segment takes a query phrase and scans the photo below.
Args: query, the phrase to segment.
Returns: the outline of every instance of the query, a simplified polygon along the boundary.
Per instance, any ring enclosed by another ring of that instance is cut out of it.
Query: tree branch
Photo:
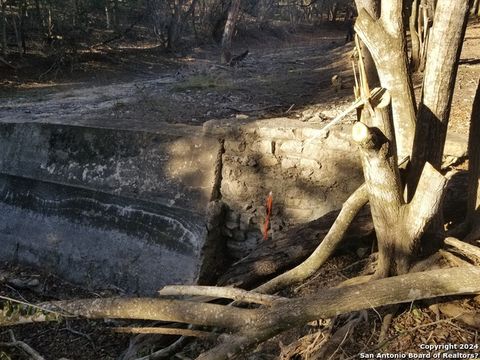
[[[438,214],[441,209],[444,194],[447,183],[447,179],[436,170],[430,163],[426,163],[423,170],[414,196],[412,200],[407,206],[409,231],[413,239],[419,239],[436,214]]]
[[[271,295],[261,294],[231,287],[203,286],[172,285],[174,286],[166,286],[158,292],[163,296],[174,295],[172,296],[181,295],[187,295],[204,296],[216,298],[223,298],[235,300],[237,302],[243,302],[267,305],[272,305],[273,302],[279,300],[286,300],[283,297]]]
[[[480,278],[480,267],[466,267],[464,268],[453,268],[410,274],[373,281],[363,284],[346,287],[330,289],[319,293],[312,297],[291,300],[283,303],[281,302],[264,313],[259,322],[248,327],[237,336],[227,337],[225,341],[215,348],[199,356],[196,360],[222,360],[230,358],[234,355],[243,352],[285,330],[322,318],[327,318],[350,312],[430,298],[459,294],[473,294],[480,293],[480,282],[470,280]]]
[[[240,328],[255,320],[257,314],[254,310],[244,309],[237,309],[214,304],[208,304],[188,301],[153,299],[155,298],[106,298],[102,299],[70,300],[44,303],[37,305],[48,311],[57,311],[73,316],[77,316],[94,319],[103,318],[136,319],[154,320],[205,325],[219,327]],[[9,309],[3,309],[0,313],[0,326],[7,326],[21,323],[53,321],[58,320],[62,315],[50,316],[42,316],[38,314],[17,316],[9,316]]]
[[[218,336],[211,332],[201,331],[197,330],[183,329],[174,328],[154,327],[117,327],[114,331],[118,333],[139,334],[152,334],[175,335],[203,338],[215,338]]]

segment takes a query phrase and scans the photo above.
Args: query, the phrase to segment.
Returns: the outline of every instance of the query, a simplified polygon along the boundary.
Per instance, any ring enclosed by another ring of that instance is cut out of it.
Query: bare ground
[[[343,32],[305,32],[283,40],[271,39],[273,46],[265,46],[260,43],[248,43],[250,54],[246,61],[234,68],[219,66],[217,62],[217,49],[210,48],[196,49],[186,56],[160,60],[160,55],[153,50],[139,60],[131,58],[131,53],[120,63],[122,81],[112,82],[110,77],[117,78],[116,70],[96,64],[100,70],[91,78],[79,77],[70,82],[68,76],[60,81],[27,81],[21,77],[6,79],[1,94],[0,121],[19,122],[45,122],[120,128],[159,130],[165,122],[195,124],[215,118],[258,118],[278,115],[300,117],[305,110],[312,109],[332,118],[352,100],[350,63],[349,56],[351,44],[343,45]],[[478,328],[465,326],[452,318],[439,314],[426,301],[404,305],[387,333],[387,342],[378,345],[379,330],[384,309],[372,309],[354,331],[346,335],[335,349],[332,359],[354,359],[360,357],[359,353],[422,353],[418,346],[424,343],[447,344],[479,344]],[[31,325],[12,328],[17,338],[29,344],[48,359],[115,359],[128,345],[128,337],[113,333],[111,328],[116,322],[81,321],[43,325]],[[3,264],[0,276],[0,295],[32,302],[119,294],[117,289],[91,291],[69,284],[49,273]],[[468,29],[461,60],[452,108],[450,131],[466,134],[476,83],[480,76],[480,23],[472,22]],[[278,359],[281,352],[284,359],[303,359],[301,352],[315,351],[328,329],[328,322],[320,322],[284,333],[261,346],[247,359]],[[288,296],[300,296],[317,292],[361,273],[368,262],[368,251],[334,258],[302,287],[286,290]],[[348,86],[337,93],[329,86],[333,74],[343,74]],[[473,299],[456,299],[466,310],[480,312],[480,306]],[[20,352],[0,348],[0,359],[26,358]],[[185,349],[184,355],[193,357],[205,344],[194,343]],[[307,334],[312,335],[297,344],[297,351],[286,346]],[[124,74],[126,64],[132,64],[136,71]],[[333,328],[337,330],[346,319],[338,319]],[[238,54],[248,46],[245,41],[237,50]],[[35,286],[17,286],[35,280]],[[7,333],[2,333],[1,340],[8,340]],[[104,75],[108,69],[113,76]]]

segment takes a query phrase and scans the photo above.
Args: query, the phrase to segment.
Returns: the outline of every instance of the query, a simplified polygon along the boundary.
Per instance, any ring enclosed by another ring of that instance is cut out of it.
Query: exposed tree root
[[[458,240],[458,239],[451,237],[447,237],[445,240],[445,244],[450,246],[454,248],[458,251],[463,255],[472,260],[475,264],[480,265],[480,248],[477,246],[472,245],[466,242]]]
[[[264,284],[256,288],[254,291],[262,293],[273,293],[285,287],[305,280],[311,276],[327,261],[343,238],[349,226],[359,211],[368,201],[367,189],[363,184],[351,195],[343,205],[339,214],[323,241],[311,255],[302,263],[296,267],[278,276]]]
[[[459,267],[470,266],[475,266],[470,263],[458,257],[450,252],[443,250],[439,250],[439,252],[446,261],[453,266]]]
[[[444,269],[410,274],[373,281],[359,285],[329,289],[310,297],[275,301],[270,308],[244,309],[212,304],[184,301],[137,298],[133,299],[121,299],[117,298],[105,299],[60,301],[38,304],[41,308],[88,318],[148,319],[198,324],[236,330],[232,335],[223,335],[223,342],[215,348],[201,355],[198,360],[227,359],[232,355],[245,351],[283,331],[322,318],[327,318],[354,311],[442,296],[464,294],[480,294],[480,282],[471,280],[480,278],[480,267],[472,267]],[[54,321],[55,317],[40,317],[36,314],[23,313],[19,310],[12,316],[10,309],[4,309],[0,314],[0,322],[2,326],[39,321]]]
[[[239,287],[245,289],[251,289],[273,277],[298,265],[310,256],[324,239],[338,216],[339,211],[335,210],[311,222],[293,227],[285,232],[274,241],[261,242],[253,252],[233,265],[218,281],[218,285]],[[367,240],[374,230],[369,207],[365,206],[356,216],[344,236],[345,244]]]

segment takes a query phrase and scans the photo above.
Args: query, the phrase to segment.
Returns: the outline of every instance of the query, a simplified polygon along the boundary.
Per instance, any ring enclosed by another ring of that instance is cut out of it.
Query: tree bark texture
[[[370,52],[366,46],[362,46],[361,55],[364,61],[368,85],[372,88],[380,86],[380,82],[375,63]],[[358,14],[363,8],[371,15],[373,19],[378,19],[380,15],[380,5],[378,0],[355,0],[357,11]],[[362,41],[362,45],[364,45]]]
[[[355,25],[355,30],[370,52],[375,62],[382,87],[386,88],[390,93],[392,98],[393,118],[398,156],[402,158],[411,155],[413,143],[416,119],[416,104],[411,79],[408,68],[408,60],[406,50],[406,42],[402,19],[402,0],[382,1],[382,15],[377,21],[366,10],[361,10]]]
[[[454,87],[468,16],[468,0],[460,0],[453,2],[449,0],[439,0],[437,4],[433,26],[431,30],[423,84],[422,96],[419,108],[417,126],[412,157],[412,167],[409,182],[409,199],[415,191],[415,187],[425,163],[430,162],[435,168],[440,169],[441,165]]]
[[[352,130],[352,136],[359,146],[363,168],[379,250],[379,262],[375,277],[379,278],[406,273],[410,270],[413,255],[426,228],[436,214],[440,211],[447,180],[430,165],[426,163],[418,189],[410,204],[405,203],[403,195],[403,189],[397,164],[398,160],[391,142],[388,138],[392,132],[391,121],[388,103],[388,93],[385,93],[386,99],[375,108],[375,119],[371,122],[379,126],[371,128],[360,122],[356,123]],[[379,129],[381,125],[387,136]]]

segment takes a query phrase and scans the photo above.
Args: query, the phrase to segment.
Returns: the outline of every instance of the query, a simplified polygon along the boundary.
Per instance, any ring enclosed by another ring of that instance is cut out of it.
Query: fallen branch
[[[203,338],[207,339],[210,338],[216,338],[216,335],[214,333],[210,332],[195,330],[186,329],[154,327],[117,327],[114,331],[118,333],[139,334],[151,334],[174,335]]]
[[[475,261],[480,263],[480,248],[452,237],[447,237],[444,241],[447,245],[451,246],[460,251],[461,253]]]
[[[293,299],[286,302],[281,302],[264,312],[259,321],[253,323],[242,331],[238,336],[228,337],[225,342],[198,357],[197,360],[217,360],[231,358],[232,355],[242,352],[270,338],[283,331],[320,318],[327,318],[349,312],[408,302],[441,296],[465,294],[475,294],[480,292],[480,282],[470,280],[480,277],[480,267],[470,267],[435,270],[426,272],[409,274],[372,281],[364,284],[347,287],[330,289],[307,298]]]
[[[171,286],[166,286],[157,293],[162,296],[170,296],[186,295],[203,296],[215,298],[223,298],[235,300],[237,302],[242,302],[266,305],[272,305],[274,301],[283,300],[287,299],[279,296],[268,295],[251,292],[245,290],[229,287],[203,286],[173,285]]]
[[[471,266],[475,266],[466,261],[447,251],[441,249],[437,252],[452,266],[460,267]]]
[[[244,309],[218,305],[184,301],[150,299],[146,298],[128,299],[115,298],[59,301],[40,304],[41,308],[59,309],[63,312],[92,319],[102,318],[145,319],[191,323],[237,330],[233,335],[224,335],[225,341],[215,348],[200,356],[200,360],[226,359],[270,338],[283,331],[322,318],[329,318],[340,314],[383,306],[452,295],[480,294],[480,281],[471,281],[480,278],[480,267],[470,267],[442,269],[387,278],[353,286],[329,289],[309,297],[304,298],[275,301],[271,307],[255,309]],[[4,309],[0,314],[0,326],[15,324],[16,317],[11,318]],[[32,316],[32,322],[36,317]]]
[[[254,321],[258,314],[255,310],[235,308],[214,304],[208,304],[189,301],[155,299],[156,298],[105,298],[99,299],[72,300],[43,303],[36,305],[46,311],[58,311],[54,316],[50,316],[37,313],[32,315],[16,313],[10,317],[11,309],[1,309],[0,314],[0,326],[5,326],[37,322],[57,321],[62,318],[61,313],[71,316],[83,317],[91,319],[111,318],[126,319],[167,321],[183,323],[198,324],[218,327],[241,328]]]

